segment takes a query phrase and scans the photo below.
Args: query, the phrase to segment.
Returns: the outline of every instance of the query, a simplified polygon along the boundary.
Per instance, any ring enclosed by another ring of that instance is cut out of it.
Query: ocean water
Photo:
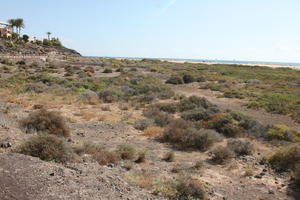
[[[150,58],[132,57],[106,57],[109,58],[115,58],[134,59],[147,59],[166,60],[182,61],[191,62],[198,62],[217,63],[224,63],[233,64],[231,63],[238,64],[262,64],[273,65],[292,66],[296,66],[300,68],[300,63],[292,62],[281,62],[255,61],[249,61],[231,60],[215,60],[201,59],[197,59],[171,58]]]

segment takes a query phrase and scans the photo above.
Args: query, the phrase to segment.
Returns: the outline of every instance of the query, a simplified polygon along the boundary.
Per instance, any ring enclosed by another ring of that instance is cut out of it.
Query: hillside
[[[17,42],[10,42],[9,40],[5,40],[0,38],[0,55],[28,55],[32,56],[45,55],[52,55],[75,56],[80,56],[80,55],[77,51],[70,49],[67,48],[63,46],[61,47],[52,46],[48,46],[43,44],[39,44],[30,42],[25,43],[23,42],[15,43]]]

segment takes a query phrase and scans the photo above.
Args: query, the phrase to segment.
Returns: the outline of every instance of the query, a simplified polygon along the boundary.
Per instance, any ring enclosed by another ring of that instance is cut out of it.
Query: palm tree
[[[45,33],[48,35],[48,40],[50,40],[50,35],[53,33],[50,32]]]
[[[21,18],[19,18],[15,20],[15,25],[18,30],[19,35],[20,35],[21,29],[25,28],[24,20]]]
[[[7,22],[11,25],[12,29],[13,33],[14,31],[14,26],[15,28],[17,24],[15,19],[9,19]]]

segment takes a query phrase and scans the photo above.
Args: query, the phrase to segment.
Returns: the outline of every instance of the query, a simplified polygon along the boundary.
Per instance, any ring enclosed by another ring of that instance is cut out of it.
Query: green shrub
[[[203,76],[200,76],[196,78],[196,82],[205,82],[206,80],[207,79]]]
[[[284,125],[274,125],[274,126],[270,128],[267,132],[267,136],[266,134],[267,139],[272,140],[274,139],[281,140],[289,141],[294,142],[300,142],[300,132],[298,132]]]
[[[52,111],[47,111],[46,109],[42,109],[40,110],[39,110],[29,114],[30,115],[22,120],[21,121],[21,126],[25,128],[26,128],[26,132],[38,131],[39,132],[45,132],[49,134],[53,134],[59,136],[68,137],[70,136],[70,132],[66,124],[65,120],[58,112]]]
[[[216,148],[212,151],[213,155],[212,160],[214,163],[220,164],[223,164],[227,162],[229,160],[234,157],[234,153],[227,147],[220,146]]]
[[[217,108],[217,107],[206,99],[206,98],[195,96],[191,96],[187,98],[183,98],[178,104],[178,108],[180,112],[191,110],[197,108],[202,108],[207,109],[211,107],[215,107],[216,110]]]
[[[116,152],[117,152],[117,153],[120,157],[121,159],[126,160],[132,160],[134,157],[136,152],[135,148],[131,145],[125,144],[121,145],[119,145]]]
[[[181,117],[186,120],[193,121],[209,120],[212,116],[212,115],[217,113],[219,111],[218,109],[214,109],[214,107],[208,109],[204,109],[200,107],[196,109],[187,111],[182,114]]]
[[[300,164],[300,147],[297,143],[296,145],[286,146],[288,147],[283,147],[277,150],[268,160],[272,167],[277,170],[280,171],[284,171],[295,170],[297,165]]]
[[[212,146],[212,144],[220,140],[221,136],[216,132],[212,130],[202,129],[198,130],[194,128],[193,127],[189,122],[182,120],[178,119],[180,120],[175,120],[171,122],[164,132],[162,137],[163,141],[168,142],[179,148],[183,149],[190,148],[199,150],[204,151],[208,149],[208,148]]]
[[[29,155],[34,157],[38,157],[43,160],[48,161],[62,162],[63,163],[69,161],[71,161],[74,157],[74,155],[72,149],[68,144],[64,142],[64,140],[53,135],[43,134],[38,134],[40,135],[30,137],[30,138],[26,141],[18,148],[17,152],[22,154]]]
[[[103,90],[98,93],[99,98],[105,102],[106,103],[110,103],[118,101],[122,96],[122,95],[121,91],[116,88],[110,88]]]
[[[231,150],[238,156],[248,155],[252,155],[254,151],[254,147],[253,144],[249,141],[247,140],[235,139],[233,140],[229,140],[227,144],[227,147]]]
[[[182,79],[185,84],[195,82],[195,78],[191,75],[190,74],[186,74],[182,76],[184,77]]]
[[[154,104],[153,107],[155,107],[159,109],[161,111],[173,114],[176,113],[177,109],[177,104],[173,103],[156,103],[158,104]]]
[[[220,119],[216,121],[212,124],[211,123],[210,128],[214,129],[220,133],[221,133],[227,137],[235,137],[242,136],[243,134],[243,130],[237,125],[232,122],[234,122],[233,119],[230,115],[224,115],[224,116],[220,118]]]
[[[173,85],[183,84],[183,80],[179,77],[175,76],[171,76],[166,82],[168,84],[175,84]]]
[[[143,114],[148,118],[153,119],[156,125],[163,127],[169,124],[173,118],[172,117],[172,116],[167,113],[161,111],[156,108],[151,107],[146,110],[145,110]]]
[[[225,91],[224,96],[224,97],[229,98],[233,98],[244,99],[245,97],[245,95],[241,92],[237,90],[232,89],[234,90],[229,90]]]

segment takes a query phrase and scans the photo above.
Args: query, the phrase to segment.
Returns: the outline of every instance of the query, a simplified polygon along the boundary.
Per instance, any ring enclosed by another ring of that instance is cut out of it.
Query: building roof
[[[4,22],[0,22],[0,25],[5,25],[9,26],[11,24]]]

